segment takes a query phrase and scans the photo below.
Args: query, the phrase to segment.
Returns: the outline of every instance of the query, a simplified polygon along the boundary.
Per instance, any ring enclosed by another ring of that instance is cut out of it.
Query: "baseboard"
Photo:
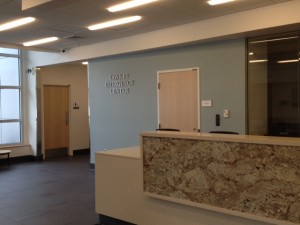
[[[83,155],[90,154],[90,149],[78,149],[80,150],[75,150],[73,151],[73,155]]]
[[[32,162],[39,161],[43,161],[43,154],[41,154],[37,156],[29,155],[14,157],[10,157],[10,162],[11,164],[16,163]],[[90,150],[88,149],[84,149],[83,150],[73,151],[77,153],[73,155],[82,155],[89,154]],[[8,164],[7,163],[7,159],[4,155],[4,157],[0,158],[0,165]],[[90,164],[90,168],[93,169],[95,168],[95,166],[94,164]]]
[[[65,156],[69,155],[68,154],[68,148],[64,147],[65,148],[48,149],[45,149],[45,157],[46,159],[51,158]]]
[[[124,221],[114,218],[100,214],[99,217],[99,225],[137,225],[135,224]]]
[[[95,164],[94,163],[90,163],[90,167],[89,165],[90,169],[94,170],[95,168]]]
[[[39,156],[25,155],[27,156],[11,157],[10,158],[10,162],[11,164],[16,163],[32,162],[37,161],[41,161],[43,159],[43,155]],[[7,162],[7,159],[5,158],[1,158],[0,161],[1,165],[3,162],[3,164]]]

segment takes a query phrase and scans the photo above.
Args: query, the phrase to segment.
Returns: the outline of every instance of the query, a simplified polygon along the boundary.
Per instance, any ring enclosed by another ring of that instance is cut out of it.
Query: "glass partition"
[[[300,90],[299,75],[299,33],[293,33],[291,34],[277,35],[253,38],[248,39],[248,133],[256,135],[283,136],[300,137],[300,117],[299,94]]]

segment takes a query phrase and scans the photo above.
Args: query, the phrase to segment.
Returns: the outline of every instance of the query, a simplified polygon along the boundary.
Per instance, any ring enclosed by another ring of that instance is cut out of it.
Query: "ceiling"
[[[53,36],[59,37],[58,41],[40,46],[44,49],[58,51],[96,43],[161,29],[184,24],[221,16],[247,10],[268,6],[275,4],[286,2],[292,0],[237,0],[226,4],[215,6],[211,6],[207,4],[206,0],[160,0],[150,4],[125,11],[114,13],[107,12],[106,8],[118,3],[124,2],[124,0],[54,0],[22,11],[22,0],[0,0],[0,23],[4,23],[22,17],[31,16],[36,18],[36,22],[14,29],[0,32],[0,46],[21,46],[23,42]],[[143,17],[140,21],[128,24],[96,31],[87,30],[87,26],[113,19],[133,15],[139,15]]]

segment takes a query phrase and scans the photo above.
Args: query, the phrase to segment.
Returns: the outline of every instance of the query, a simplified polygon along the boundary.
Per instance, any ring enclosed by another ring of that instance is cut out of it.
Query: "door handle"
[[[69,123],[69,114],[68,110],[65,114],[65,124],[68,125]]]

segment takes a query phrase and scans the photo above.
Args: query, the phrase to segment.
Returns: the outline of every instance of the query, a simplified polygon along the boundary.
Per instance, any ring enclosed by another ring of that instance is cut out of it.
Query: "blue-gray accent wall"
[[[214,130],[226,130],[233,131],[244,134],[246,130],[246,114],[245,110],[246,100],[246,48],[244,39],[237,39],[233,40],[219,41],[214,42],[156,50],[140,53],[135,53],[96,59],[89,62],[89,82],[91,153],[91,163],[94,163],[94,155],[95,151],[137,145],[139,144],[139,133],[142,131],[155,130],[157,126],[157,71],[199,67],[200,73],[200,100],[212,100],[213,107],[200,107],[200,114],[201,132],[208,132]],[[105,83],[111,81],[109,75],[129,74],[129,80],[134,80],[134,85],[130,87],[130,92],[127,94],[110,94],[109,88],[105,87]],[[215,127],[215,114],[221,114],[221,126]],[[228,109],[230,113],[230,118],[222,118],[223,109]]]

